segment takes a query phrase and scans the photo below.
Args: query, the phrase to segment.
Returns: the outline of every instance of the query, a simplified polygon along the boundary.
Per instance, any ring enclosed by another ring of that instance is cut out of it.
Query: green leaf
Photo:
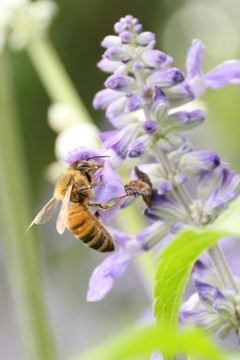
[[[154,325],[151,325],[144,328],[128,330],[128,331],[116,338],[89,351],[72,358],[71,360],[120,360],[141,359],[145,354],[146,358],[150,358],[150,352],[159,349],[164,353],[171,354],[177,352],[184,354],[188,354],[188,353],[201,355],[204,359],[219,360],[226,359],[226,355],[209,339],[201,332],[195,328],[185,329],[179,332],[166,328],[162,329],[158,328]]]
[[[190,275],[193,265],[203,251],[211,247],[220,238],[227,235],[223,232],[218,232],[207,228],[203,229],[195,228],[191,228],[182,231],[164,248],[160,255],[160,261],[156,276],[156,282],[154,292],[154,296],[156,300],[154,306],[154,314],[157,319],[157,324],[164,326],[165,324],[176,329],[182,296]]]

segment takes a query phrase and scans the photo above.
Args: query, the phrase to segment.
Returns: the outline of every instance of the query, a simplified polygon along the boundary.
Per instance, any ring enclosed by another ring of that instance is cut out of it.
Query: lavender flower
[[[115,241],[119,246],[119,250],[104,261],[94,272],[90,280],[88,300],[95,301],[102,299],[112,286],[114,281],[125,271],[129,260],[152,248],[164,238],[172,237],[182,227],[193,224],[199,226],[212,223],[239,193],[240,185],[240,176],[222,165],[219,155],[212,151],[195,151],[193,145],[186,140],[185,133],[201,125],[206,119],[205,113],[198,109],[190,111],[176,109],[176,106],[187,103],[200,96],[209,88],[214,89],[222,87],[227,83],[235,84],[240,82],[240,60],[226,61],[204,75],[201,70],[203,54],[203,43],[199,40],[194,40],[187,53],[186,62],[186,76],[177,68],[172,66],[173,60],[170,56],[154,48],[155,44],[155,36],[150,32],[143,32],[142,26],[136,18],[128,15],[115,24],[114,28],[116,35],[108,35],[102,42],[102,46],[106,48],[102,59],[98,64],[100,69],[111,74],[105,82],[105,89],[98,92],[92,102],[95,109],[106,110],[106,116],[116,130],[101,133],[102,153],[111,155],[108,161],[115,169],[129,156],[134,169],[131,173],[130,182],[137,179],[143,181],[152,191],[143,213],[151,224],[134,236],[129,236],[112,231]],[[210,302],[215,311],[230,299],[218,285],[211,287],[198,282],[197,289],[201,301]],[[194,178],[197,185],[190,195],[187,189],[189,178]],[[122,206],[127,206],[136,195],[142,195],[136,190],[131,193]],[[215,322],[219,325],[219,316]]]

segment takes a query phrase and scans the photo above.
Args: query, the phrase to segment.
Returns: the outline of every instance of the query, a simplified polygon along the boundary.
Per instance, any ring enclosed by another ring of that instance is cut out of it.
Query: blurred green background
[[[233,58],[240,58],[240,25],[239,21],[240,5],[239,0],[151,0],[145,1],[130,0],[113,1],[107,0],[58,0],[59,13],[51,27],[50,38],[88,110],[99,127],[106,128],[102,112],[97,112],[91,107],[94,94],[102,88],[107,75],[97,70],[96,63],[100,60],[103,50],[99,45],[104,36],[113,33],[113,25],[122,15],[131,14],[138,18],[143,25],[144,30],[155,32],[157,40],[156,47],[174,57],[174,65],[184,71],[184,62],[186,51],[193,38],[200,38],[205,44],[205,57],[202,69],[206,72],[221,62]],[[96,304],[86,303],[85,298],[89,276],[96,265],[102,261],[102,254],[96,254],[75,241],[69,232],[60,237],[56,233],[54,220],[38,229],[41,241],[40,246],[41,266],[45,301],[56,344],[59,359],[66,359],[88,347],[107,339],[134,321],[143,321],[146,312],[148,319],[151,313],[151,300],[146,293],[134,265],[130,266],[127,272],[115,285],[111,293],[101,302]],[[47,124],[47,109],[51,102],[39,80],[26,53],[23,51],[10,53],[21,130],[32,188],[33,215],[51,196],[54,187],[44,179],[44,171],[47,165],[55,160],[54,147],[56,135]],[[206,123],[191,135],[197,149],[215,150],[236,171],[240,171],[239,112],[240,86],[227,85],[224,89],[206,92],[201,104],[206,110],[208,115]],[[1,252],[0,275],[1,286],[0,299],[1,318],[0,327],[0,346],[2,359],[23,359],[19,346],[14,311],[9,291],[2,248]]]

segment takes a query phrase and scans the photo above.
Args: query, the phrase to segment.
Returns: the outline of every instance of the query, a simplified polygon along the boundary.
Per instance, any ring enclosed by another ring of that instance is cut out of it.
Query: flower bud
[[[203,169],[204,170],[212,170],[219,166],[220,164],[220,158],[215,152],[209,151],[194,151],[183,155],[180,162],[179,169],[179,170],[188,174],[189,175],[200,175]]]
[[[157,71],[150,75],[147,79],[147,83],[152,86],[156,85],[160,87],[160,88],[165,87],[170,87],[176,85],[184,81],[184,76],[182,72],[176,68],[168,68],[163,70]]]
[[[121,47],[118,47],[114,46],[116,47],[111,47],[107,49],[103,55],[103,57],[109,60],[114,61],[120,61],[126,59],[126,58],[128,54],[125,48]]]
[[[173,60],[171,57],[160,51],[156,50],[147,50],[149,51],[145,51],[142,55],[142,59],[146,62],[145,63],[152,68],[160,68],[162,69],[170,66]]]
[[[105,86],[110,89],[123,92],[130,93],[136,89],[136,84],[135,79],[129,76],[119,74],[115,74],[109,77],[108,77],[105,83]]]

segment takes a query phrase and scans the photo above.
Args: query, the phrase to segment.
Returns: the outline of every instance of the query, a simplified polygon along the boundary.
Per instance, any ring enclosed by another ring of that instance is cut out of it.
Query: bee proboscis
[[[114,198],[105,203],[92,203],[92,197],[91,190],[102,183],[102,175],[98,182],[94,182],[94,175],[96,171],[104,166],[104,161],[100,164],[94,164],[88,160],[104,156],[95,156],[84,160],[76,161],[70,165],[68,169],[61,175],[56,185],[53,196],[47,204],[41,209],[28,228],[28,229],[34,224],[43,224],[50,220],[56,211],[58,203],[62,200],[60,211],[57,220],[56,226],[58,233],[62,234],[67,227],[73,232],[76,237],[84,242],[88,246],[100,252],[108,252],[114,250],[114,245],[112,237],[105,227],[99,222],[99,213],[92,214],[89,208],[102,209],[107,209],[112,206],[116,205],[119,201],[127,195]]]

